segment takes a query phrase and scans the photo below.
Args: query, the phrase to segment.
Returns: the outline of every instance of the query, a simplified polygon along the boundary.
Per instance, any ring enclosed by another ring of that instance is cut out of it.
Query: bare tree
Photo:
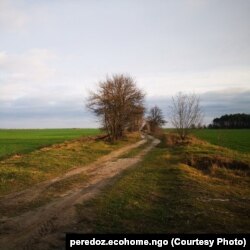
[[[182,140],[185,140],[191,127],[193,126],[197,126],[202,120],[203,116],[200,104],[200,97],[195,94],[187,94],[179,93],[174,97],[172,97],[172,104],[170,107],[170,112],[171,110],[170,117],[171,121],[174,127],[176,128],[177,132]]]
[[[111,140],[116,140],[122,137],[125,130],[129,128],[134,127],[137,120],[142,119],[145,110],[144,107],[144,94],[141,90],[137,88],[135,81],[130,76],[126,76],[121,74],[122,75],[114,75],[111,77],[107,77],[105,81],[99,82],[99,86],[96,92],[91,92],[87,102],[87,106],[93,113],[99,117],[103,127],[108,134]]]
[[[153,132],[158,128],[162,127],[165,123],[166,125],[166,120],[164,118],[162,110],[157,106],[154,106],[154,107],[150,109],[149,114],[147,118],[148,123],[149,121],[150,128],[152,131]]]

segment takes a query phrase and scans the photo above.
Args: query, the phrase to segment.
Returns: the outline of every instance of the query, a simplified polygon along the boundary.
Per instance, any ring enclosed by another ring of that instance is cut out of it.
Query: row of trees
[[[103,128],[107,133],[111,141],[121,138],[126,130],[134,131],[139,129],[145,120],[149,125],[152,132],[166,123],[160,108],[156,106],[150,109],[149,114],[146,118],[144,118],[146,109],[144,103],[145,93],[136,86],[136,83],[132,77],[125,75],[114,75],[111,77],[107,77],[105,81],[101,81],[96,92],[91,92],[87,102],[87,107],[99,118]],[[171,112],[170,119],[183,141],[185,139],[191,127],[200,123],[202,119],[202,115],[199,98],[195,94],[189,95],[179,93],[178,95],[172,98]]]
[[[219,118],[215,118],[212,123],[207,127],[212,128],[233,128],[231,129],[240,128],[250,128],[250,115],[242,113],[243,114],[238,113],[238,114],[229,114],[224,115]]]

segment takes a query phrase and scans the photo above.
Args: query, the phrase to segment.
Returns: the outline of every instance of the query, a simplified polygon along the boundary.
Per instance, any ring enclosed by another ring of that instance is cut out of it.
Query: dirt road
[[[145,143],[145,139],[133,145],[127,146],[121,149],[117,150],[106,156],[87,166],[77,168],[67,173],[63,176],[41,183],[27,190],[7,196],[0,200],[0,205],[8,206],[19,205],[19,203],[31,202],[52,184],[82,173],[86,174],[88,177],[81,185],[76,188],[69,190],[63,195],[45,205],[33,210],[24,213],[12,218],[2,218],[0,222],[0,249],[20,249],[24,250],[35,249],[58,249],[62,249],[64,242],[64,231],[66,227],[76,222],[75,209],[75,205],[94,197],[106,186],[116,179],[124,170],[129,168],[141,161],[145,154],[146,154],[159,143],[159,140],[152,138],[152,142],[135,157],[131,158],[118,158],[123,154]]]

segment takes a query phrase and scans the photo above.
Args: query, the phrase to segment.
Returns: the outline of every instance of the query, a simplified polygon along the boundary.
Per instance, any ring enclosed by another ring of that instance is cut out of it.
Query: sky
[[[204,122],[209,123],[214,118],[227,113],[250,113],[250,1],[244,0],[79,0],[0,0],[0,128],[58,128],[99,127],[97,119],[86,109],[85,105],[89,92],[96,89],[99,81],[104,80],[107,75],[123,73],[131,75],[136,80],[137,84],[146,94],[146,104],[147,108],[157,105],[162,109],[167,120],[172,96],[180,92],[198,94],[200,98],[205,117]]]

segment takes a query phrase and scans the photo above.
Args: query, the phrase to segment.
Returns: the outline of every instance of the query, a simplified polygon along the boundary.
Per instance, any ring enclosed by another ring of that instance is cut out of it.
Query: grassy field
[[[199,130],[193,130],[193,134],[199,138],[207,141],[213,144],[225,147],[242,152],[250,153],[250,129],[203,129]]]
[[[57,143],[62,142],[66,140],[73,139],[84,136],[95,135],[100,134],[100,130],[96,129],[34,129],[14,130],[0,129],[0,160],[14,154],[27,153],[39,148]]]
[[[48,147],[44,147],[38,150],[34,150],[26,154],[16,155],[0,160],[0,196],[16,191],[22,190],[42,181],[50,179],[54,177],[59,176],[75,167],[84,166],[94,161],[100,157],[109,153],[116,149],[140,140],[140,136],[137,132],[136,134],[132,134],[122,140],[112,144],[101,140],[96,141],[87,137],[84,137],[55,144]],[[63,137],[65,141],[65,137]]]
[[[229,233],[250,232],[250,223],[249,219],[250,209],[249,199],[250,195],[250,155],[237,152],[233,155],[229,149],[219,148],[208,143],[196,140],[186,145],[175,144],[174,139],[166,138],[161,145],[149,153],[141,163],[134,168],[127,171],[119,180],[112,184],[98,197],[88,202],[77,206],[78,216],[81,222],[76,226],[79,231],[99,233],[217,233]],[[233,166],[228,163],[234,162]]]
[[[172,132],[162,137],[162,143],[154,149],[136,166],[128,170],[116,180],[110,181],[110,185],[98,196],[87,202],[77,205],[77,215],[80,222],[73,226],[75,231],[101,233],[231,233],[250,232],[250,223],[249,219],[250,209],[250,159],[248,135],[248,130],[233,130],[229,135],[231,144],[227,143],[223,146],[222,141],[209,143],[209,138],[216,138],[213,130],[198,130],[194,132],[197,137],[204,138],[204,141],[197,138],[190,138],[188,142],[181,145]],[[96,141],[82,136],[87,135],[86,130],[55,130],[39,131],[35,130],[33,137],[27,131],[27,136],[20,134],[20,146],[23,138],[27,143],[33,139],[38,141],[42,136],[34,134],[41,132],[46,137],[48,144],[52,144],[60,140],[65,141],[44,148],[44,144],[36,145],[43,148],[36,150],[31,145],[27,150],[27,154],[17,154],[0,160],[0,196],[27,188],[35,184],[62,174],[77,166],[83,166],[112,151],[122,146],[136,142],[140,139],[139,134],[131,135],[126,139],[113,144],[102,141]],[[53,199],[53,190],[58,191],[73,188],[85,180],[86,176],[82,174],[58,184],[54,185],[44,193],[40,200],[31,205],[36,207]],[[29,207],[19,207],[11,212],[2,207],[0,213],[8,215],[14,215],[31,208]],[[121,158],[134,157],[138,155],[148,143],[121,156]],[[17,140],[13,133],[12,139],[8,135],[9,140]],[[99,132],[94,130],[89,133],[95,134]],[[74,140],[66,141],[77,137],[83,137]],[[224,136],[227,131],[223,130]],[[237,135],[237,131],[242,133]]]

